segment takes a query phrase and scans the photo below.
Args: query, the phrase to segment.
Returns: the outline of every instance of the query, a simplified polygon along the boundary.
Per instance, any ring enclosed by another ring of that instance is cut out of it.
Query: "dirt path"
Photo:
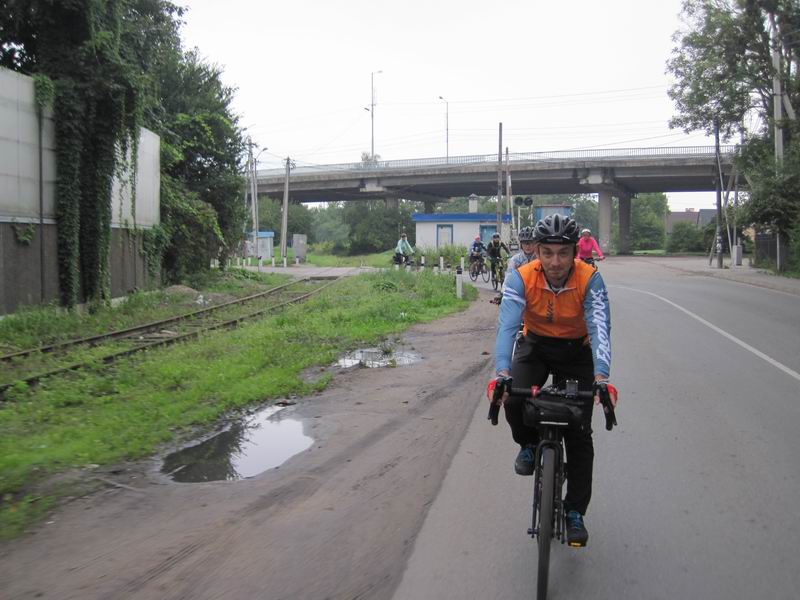
[[[156,476],[135,479],[135,489],[114,488],[68,504],[34,533],[0,547],[0,596],[5,599],[46,598],[91,600],[99,598],[269,600],[388,598],[398,583],[415,537],[481,398],[481,389],[490,373],[497,307],[487,302],[493,295],[482,291],[480,300],[463,313],[408,330],[402,341],[424,357],[420,364],[392,369],[353,369],[336,376],[329,389],[290,408],[316,443],[278,468],[249,480],[195,484],[166,484]]]

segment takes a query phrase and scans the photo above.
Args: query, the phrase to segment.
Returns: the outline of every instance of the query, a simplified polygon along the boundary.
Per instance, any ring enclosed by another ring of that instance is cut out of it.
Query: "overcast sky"
[[[495,0],[407,0],[403,2],[378,0],[294,0],[283,2],[256,0],[175,0],[187,9],[183,37],[186,47],[197,47],[204,58],[223,67],[223,82],[238,89],[234,107],[251,136],[262,149],[259,168],[279,167],[283,157],[290,156],[301,165],[359,161],[363,151],[370,152],[373,115],[375,152],[383,159],[445,157],[449,130],[449,155],[496,154],[498,122],[503,122],[504,144],[512,152],[599,148],[698,145],[714,145],[701,133],[685,134],[667,127],[674,108],[666,93],[670,82],[665,65],[673,46],[672,35],[680,26],[681,0]],[[669,195],[671,209],[714,207],[714,193]],[[371,116],[370,79],[374,71],[375,107]]]

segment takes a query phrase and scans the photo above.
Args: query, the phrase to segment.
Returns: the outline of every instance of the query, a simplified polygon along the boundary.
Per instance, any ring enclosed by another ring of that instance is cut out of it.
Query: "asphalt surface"
[[[594,496],[586,519],[590,535],[588,548],[577,550],[558,545],[551,554],[550,598],[667,599],[798,598],[800,563],[796,547],[800,532],[796,503],[800,495],[800,316],[799,287],[791,279],[783,292],[758,283],[775,283],[771,276],[745,271],[726,274],[750,279],[740,282],[707,272],[707,262],[697,259],[671,261],[616,258],[599,264],[612,301],[613,381],[620,388],[619,428],[605,432],[601,414],[594,414],[595,444]],[[533,480],[513,475],[515,450],[507,424],[491,427],[486,419],[486,404],[479,405],[415,543],[395,600],[477,598],[513,599],[535,597],[537,551],[534,540],[527,536]]]

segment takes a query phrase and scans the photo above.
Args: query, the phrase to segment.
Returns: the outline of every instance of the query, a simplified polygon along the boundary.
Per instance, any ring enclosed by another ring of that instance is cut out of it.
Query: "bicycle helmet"
[[[481,237],[482,236],[479,235],[475,236],[474,241],[481,241]]]
[[[579,232],[577,224],[574,220],[567,216],[556,213],[546,216],[537,223],[534,229],[534,240],[538,243],[561,244],[576,244],[579,238]]]
[[[528,226],[521,228],[518,234],[518,238],[520,243],[534,241],[535,237],[533,228]]]
[[[591,235],[591,233],[590,229],[586,228],[584,228],[580,231],[580,235],[586,234],[587,233]]]
[[[493,240],[498,239],[500,239],[500,235],[498,233],[494,233],[492,237]]]

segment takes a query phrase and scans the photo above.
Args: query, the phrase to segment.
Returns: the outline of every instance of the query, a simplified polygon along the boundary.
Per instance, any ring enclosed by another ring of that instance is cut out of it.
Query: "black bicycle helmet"
[[[527,226],[522,228],[519,232],[518,236],[519,242],[525,242],[534,241],[535,237],[533,227]]]
[[[561,244],[577,244],[579,237],[579,231],[577,223],[569,217],[557,213],[546,216],[537,223],[534,229],[534,240],[538,243]]]

